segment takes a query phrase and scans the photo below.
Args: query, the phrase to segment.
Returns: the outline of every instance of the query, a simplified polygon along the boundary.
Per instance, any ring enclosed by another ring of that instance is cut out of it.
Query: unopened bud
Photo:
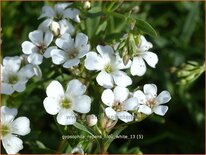
[[[60,33],[60,26],[58,22],[53,21],[50,26],[50,30],[51,30],[54,36],[58,36]]]
[[[101,123],[102,128],[108,132],[110,132],[112,129],[116,124],[118,120],[112,120],[105,116],[102,116]]]
[[[91,3],[89,1],[85,1],[84,3],[84,7],[83,5],[84,9],[88,9],[87,10],[91,8]]]
[[[41,68],[37,65],[36,64],[33,68],[35,76],[37,76],[40,80],[42,77],[42,73]]]
[[[97,124],[97,120],[98,121],[96,116],[93,114],[89,115],[87,115],[86,119],[89,126],[93,126]]]
[[[123,55],[123,62],[125,66],[127,65],[130,59],[129,55],[125,55],[124,57]]]

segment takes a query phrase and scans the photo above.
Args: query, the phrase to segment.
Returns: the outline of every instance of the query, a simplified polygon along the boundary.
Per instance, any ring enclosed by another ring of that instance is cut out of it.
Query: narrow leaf
[[[136,19],[136,25],[137,29],[142,31],[147,34],[154,37],[158,35],[157,34],[153,27],[148,23],[145,21],[140,19]]]
[[[111,137],[115,137],[119,135],[126,127],[127,129],[127,126],[124,126],[120,127],[115,131],[111,134]],[[110,145],[113,141],[115,138],[109,138],[105,143],[105,150],[107,150],[108,149]]]

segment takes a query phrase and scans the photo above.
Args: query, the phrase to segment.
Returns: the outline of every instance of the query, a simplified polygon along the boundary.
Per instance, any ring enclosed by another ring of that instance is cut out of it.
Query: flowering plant
[[[146,118],[153,114],[164,116],[169,109],[165,104],[169,102],[171,98],[170,93],[166,90],[162,91],[158,96],[157,85],[150,83],[144,83],[134,84],[133,81],[145,75],[147,70],[147,63],[150,67],[155,68],[158,62],[158,55],[150,51],[153,46],[151,42],[147,41],[146,34],[155,36],[156,32],[148,23],[142,20],[133,18],[131,14],[125,15],[120,14],[116,10],[122,3],[116,2],[112,3],[107,7],[108,3],[102,6],[100,11],[95,13],[90,10],[90,2],[86,1],[80,9],[75,3],[58,3],[53,6],[43,6],[41,14],[39,18],[42,22],[37,29],[29,33],[28,37],[28,41],[23,41],[21,45],[22,49],[22,55],[16,56],[4,57],[1,67],[1,94],[4,94],[6,106],[1,106],[1,137],[5,151],[9,154],[15,154],[24,148],[22,142],[16,135],[24,136],[30,133],[30,118],[24,117],[14,118],[17,114],[17,109],[18,105],[8,104],[10,97],[15,100],[14,98],[31,87],[35,88],[40,84],[45,92],[45,98],[39,102],[44,106],[44,116],[56,115],[53,120],[56,124],[56,127],[64,138],[63,142],[64,146],[60,146],[60,153],[107,153],[109,147],[114,139],[127,127],[131,124],[141,122]],[[96,16],[100,18],[105,16],[119,18],[123,19],[129,26],[123,30],[124,34],[118,39],[112,38],[108,39],[109,34],[97,40],[91,40],[91,35],[98,35],[106,30],[107,24],[103,24],[109,19],[105,19],[95,34],[87,33],[87,20],[95,20]],[[72,135],[79,135],[90,136],[90,138],[82,140],[70,140],[68,137]],[[41,69],[47,66],[48,70]],[[39,141],[37,145],[43,145]],[[106,138],[110,135],[113,138]],[[33,84],[29,81],[33,79]]]

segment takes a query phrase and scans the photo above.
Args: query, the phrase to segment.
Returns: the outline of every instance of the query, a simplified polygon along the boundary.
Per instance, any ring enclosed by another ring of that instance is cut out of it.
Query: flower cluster
[[[162,104],[168,103],[171,98],[169,91],[162,91],[157,97],[157,88],[155,84],[144,84],[143,91],[139,90],[132,92],[129,87],[133,82],[131,76],[143,76],[146,72],[146,63],[154,69],[158,62],[158,58],[156,54],[148,50],[153,47],[152,43],[148,42],[143,35],[140,35],[135,45],[135,49],[126,62],[120,53],[121,49],[113,48],[113,45],[98,45],[91,46],[87,35],[76,29],[75,25],[72,25],[71,21],[75,24],[80,23],[80,11],[72,7],[72,3],[57,3],[53,8],[49,6],[44,6],[39,19],[45,19],[39,26],[37,30],[29,33],[29,41],[23,41],[22,47],[23,56],[6,57],[3,59],[2,70],[2,89],[1,94],[12,95],[15,91],[22,92],[26,89],[26,84],[31,77],[35,76],[42,77],[42,73],[40,68],[44,62],[44,58],[51,60],[51,66],[55,66],[62,71],[70,71],[69,78],[61,80],[52,79],[46,89],[46,96],[43,102],[43,105],[47,113],[51,115],[57,115],[56,120],[61,125],[74,125],[79,122],[99,131],[97,114],[88,114],[91,109],[94,96],[88,90],[93,83],[99,85],[97,92],[102,101],[101,108],[107,120],[106,127],[110,122],[110,128],[114,127],[119,119],[125,123],[135,121],[136,114],[143,114],[147,116],[153,113],[163,116],[167,112],[168,107]],[[21,140],[12,134],[25,135],[30,132],[29,121],[26,117],[21,117],[13,121],[17,111],[3,106],[1,112],[3,116],[1,120],[2,125],[1,129],[3,145],[7,153],[16,153],[23,148]],[[84,152],[80,145],[71,152]],[[80,73],[76,74],[77,70],[80,70]],[[64,83],[68,83],[65,88]],[[101,121],[104,122],[103,118]]]

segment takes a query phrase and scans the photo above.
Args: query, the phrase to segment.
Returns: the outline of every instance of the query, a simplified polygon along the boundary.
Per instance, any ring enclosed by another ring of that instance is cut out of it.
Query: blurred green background
[[[112,144],[109,150],[110,153],[138,153],[140,151],[144,153],[204,153],[205,141],[205,110],[205,74],[199,74],[196,80],[191,79],[184,81],[185,77],[180,78],[181,71],[186,70],[183,64],[193,60],[197,63],[196,68],[200,67],[204,64],[205,58],[205,47],[204,2],[124,2],[115,10],[123,14],[133,9],[133,16],[146,21],[151,24],[157,32],[157,37],[152,37],[145,35],[147,39],[152,42],[154,47],[150,50],[158,54],[159,60],[155,70],[149,67],[146,75],[140,78],[133,77],[134,83],[132,87],[136,88],[139,85],[143,85],[146,83],[155,83],[158,87],[159,92],[165,89],[171,92],[172,98],[168,105],[169,109],[166,115],[163,117],[152,116],[139,123],[134,124],[122,132],[122,134],[133,135],[144,134],[143,140],[139,139],[127,140],[121,139],[115,140]],[[9,99],[19,104],[23,104],[20,108],[19,116],[23,115],[29,117],[31,121],[32,132],[28,136],[22,137],[25,141],[24,148],[20,153],[59,153],[51,150],[58,150],[61,135],[58,130],[51,115],[46,114],[42,102],[45,97],[45,91],[41,88],[42,82],[33,80],[29,86],[28,91],[18,96],[18,99]],[[47,2],[2,2],[2,57],[18,55],[22,54],[21,49],[21,43],[28,39],[28,33],[34,30],[36,30],[41,21],[37,19],[40,14],[42,6]],[[107,38],[112,38],[106,34],[113,33],[117,40],[127,29],[127,25],[120,19],[111,17],[106,17],[99,19],[96,17],[92,19],[86,19],[87,30],[82,28],[83,32],[89,35],[92,46],[93,45],[104,42],[109,42]],[[111,2],[102,2],[105,3],[95,2],[91,4],[93,7],[110,5]],[[99,28],[106,19],[107,25]],[[41,65],[44,74],[47,67]],[[81,6],[80,1],[75,4]],[[94,34],[99,29],[98,33]]]

